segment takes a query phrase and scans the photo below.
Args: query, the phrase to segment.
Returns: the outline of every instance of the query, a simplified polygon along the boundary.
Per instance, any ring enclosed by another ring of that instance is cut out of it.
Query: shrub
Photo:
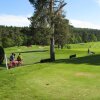
[[[0,64],[2,64],[4,59],[4,54],[5,56],[4,50],[2,46],[0,46]]]
[[[69,45],[66,46],[67,49],[71,49],[71,46]]]

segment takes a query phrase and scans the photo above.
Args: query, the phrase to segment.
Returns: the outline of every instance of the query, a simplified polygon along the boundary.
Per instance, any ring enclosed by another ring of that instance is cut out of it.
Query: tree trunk
[[[63,49],[63,45],[61,45],[61,49]]]
[[[50,57],[51,61],[55,61],[55,55],[54,44],[55,44],[54,41],[54,35],[50,40],[51,44],[50,42]]]
[[[54,12],[53,6],[54,0],[50,0],[50,6],[49,4],[50,8],[50,12],[51,16],[50,14],[51,18],[51,28],[53,31],[52,30],[52,35],[50,39],[50,59],[51,61],[55,61],[55,56],[54,43],[55,45],[54,40],[54,25],[52,15]]]

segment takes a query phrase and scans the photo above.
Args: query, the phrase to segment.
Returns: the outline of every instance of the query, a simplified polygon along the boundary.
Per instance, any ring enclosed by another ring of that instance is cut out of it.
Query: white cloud
[[[29,26],[30,22],[30,21],[26,18],[30,16],[22,16],[8,15],[0,15],[0,25],[13,26]]]
[[[100,29],[100,25],[96,25],[90,22],[77,20],[70,20],[70,24],[74,26],[74,27],[83,28],[87,28],[96,29]]]
[[[100,0],[95,0],[99,5],[100,5]]]
[[[30,22],[27,17],[29,17],[29,15],[27,16],[22,16],[8,15],[0,15],[0,25],[11,26],[20,26],[18,27],[25,26],[29,26],[30,24]],[[90,22],[85,21],[75,20],[71,19],[70,22],[74,27],[87,28],[100,29],[100,25],[96,25]]]

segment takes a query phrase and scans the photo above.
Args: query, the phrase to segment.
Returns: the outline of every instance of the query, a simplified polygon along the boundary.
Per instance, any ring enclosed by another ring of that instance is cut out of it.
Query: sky
[[[64,1],[68,4],[64,7],[64,11],[67,19],[69,19],[70,24],[74,26],[75,27],[83,28],[87,28],[100,29],[100,0],[66,0]],[[28,26],[30,25],[30,21],[27,19],[33,14],[34,10],[32,6],[29,2],[29,0],[1,0],[0,3],[0,25],[13,26]]]

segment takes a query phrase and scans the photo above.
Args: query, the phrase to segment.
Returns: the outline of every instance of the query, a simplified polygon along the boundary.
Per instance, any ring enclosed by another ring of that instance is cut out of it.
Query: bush
[[[66,46],[67,49],[71,49],[71,46],[69,45]]]
[[[0,64],[2,64],[4,59],[4,54],[5,56],[4,50],[2,46],[0,46]]]
[[[13,40],[9,38],[3,37],[2,40],[2,46],[5,48],[14,46],[15,44]]]

